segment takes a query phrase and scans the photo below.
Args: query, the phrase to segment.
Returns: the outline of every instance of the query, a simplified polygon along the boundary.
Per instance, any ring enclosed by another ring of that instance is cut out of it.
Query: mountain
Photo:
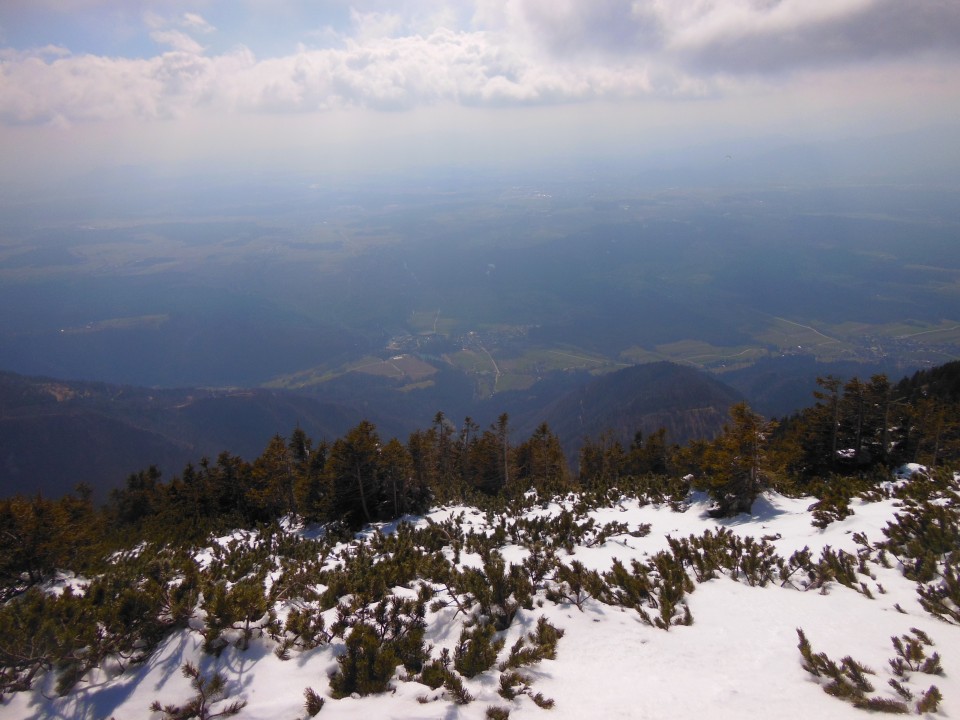
[[[112,488],[120,486],[129,474],[156,464],[167,477],[180,472],[188,462],[196,463],[204,456],[215,458],[222,450],[250,459],[259,455],[274,434],[286,435],[299,425],[313,438],[337,438],[370,414],[355,407],[274,390],[252,389],[153,389],[0,373],[0,483],[4,495],[41,493],[51,498],[70,492],[80,481],[89,484],[100,499]],[[380,423],[384,433],[404,431],[386,419]]]
[[[816,378],[831,376],[844,380],[856,377],[867,379],[876,374],[885,374],[891,379],[899,377],[915,369],[909,365],[888,361],[869,362],[849,361],[822,362],[809,355],[785,355],[761,359],[748,366],[726,372],[720,375],[723,381],[743,394],[754,410],[768,417],[782,417],[792,414],[814,402],[813,392],[817,389]]]
[[[392,380],[350,373],[322,386],[322,394],[306,395],[288,391],[261,389],[156,389],[0,373],[0,478],[5,495],[38,492],[53,498],[68,493],[81,481],[90,485],[98,498],[122,484],[129,474],[155,464],[167,476],[178,473],[188,463],[226,451],[250,460],[260,454],[273,434],[286,435],[298,426],[315,439],[335,439],[366,418],[375,423],[382,437],[405,439],[412,430],[427,427],[439,409],[456,424],[469,415],[483,426],[505,411],[510,415],[514,443],[526,439],[541,422],[547,422],[560,439],[569,458],[574,459],[584,438],[612,430],[627,444],[637,430],[648,433],[665,426],[671,443],[716,436],[726,420],[729,406],[742,399],[738,393],[707,374],[688,367],[662,362],[628,368],[596,378],[584,373],[555,373],[525,392],[500,393],[483,402],[471,398],[471,385],[461,373],[441,372],[431,389],[400,392]]]
[[[623,444],[629,444],[638,430],[646,435],[662,427],[666,428],[668,441],[682,444],[694,438],[710,439],[716,436],[728,419],[728,407],[744,399],[741,394],[709,374],[689,367],[667,362],[655,362],[631,367],[595,378],[580,388],[569,392],[556,400],[542,412],[540,422],[545,421],[559,438],[568,458],[574,458],[586,437],[595,438],[609,429]],[[526,417],[524,426],[529,425],[533,419]]]
[[[499,392],[485,400],[475,397],[473,384],[465,374],[449,367],[437,369],[430,382],[411,389],[406,380],[351,372],[303,390],[259,389],[155,389],[0,373],[0,484],[6,494],[39,492],[57,498],[85,481],[100,499],[130,474],[156,464],[167,477],[180,472],[186,464],[227,451],[250,460],[259,455],[274,434],[288,435],[298,425],[313,439],[336,439],[365,418],[375,424],[381,437],[406,440],[410,432],[430,426],[438,410],[457,426],[468,416],[482,428],[494,423],[501,413],[509,414],[511,442],[522,443],[545,421],[559,439],[570,465],[575,468],[582,442],[610,431],[626,447],[638,430],[646,436],[664,426],[670,444],[716,437],[727,421],[730,406],[745,399],[756,411],[768,416],[791,413],[814,388],[817,375],[865,376],[882,368],[852,363],[823,364],[804,358],[757,362],[752,368],[716,376],[689,366],[665,362],[637,365],[599,376],[582,371],[552,372],[527,389]],[[910,397],[923,390],[955,400],[959,364],[951,364],[902,380],[899,393]]]
[[[935,397],[949,403],[960,402],[960,361],[954,361],[934,368],[918,371],[911,376],[900,381],[897,386],[897,395],[910,400],[915,400],[921,396]]]

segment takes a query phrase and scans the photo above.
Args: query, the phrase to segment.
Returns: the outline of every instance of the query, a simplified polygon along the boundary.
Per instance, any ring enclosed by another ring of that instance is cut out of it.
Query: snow
[[[752,587],[724,576],[698,585],[687,598],[695,623],[665,631],[645,625],[635,611],[588,600],[582,612],[573,605],[540,600],[531,611],[521,610],[506,634],[502,660],[517,637],[532,630],[541,614],[566,633],[559,642],[557,657],[522,671],[533,679],[532,690],[556,701],[553,710],[540,709],[525,695],[508,702],[497,694],[499,673],[495,668],[464,683],[476,700],[466,706],[455,705],[443,691],[400,679],[400,667],[390,692],[375,696],[334,700],[328,694],[328,676],[337,668],[336,657],[344,645],[340,641],[305,652],[292,651],[290,660],[282,661],[273,654],[274,642],[255,637],[245,652],[229,646],[218,659],[203,653],[200,633],[189,629],[169,636],[145,664],[121,672],[92,674],[65,698],[57,698],[49,675],[30,692],[15,694],[0,706],[0,718],[149,718],[151,702],[182,703],[194,694],[179,668],[189,660],[207,674],[219,669],[227,678],[230,698],[248,701],[240,717],[254,719],[305,718],[303,689],[311,686],[327,700],[318,718],[404,718],[481,720],[490,705],[511,709],[510,718],[672,718],[676,720],[772,717],[782,720],[807,720],[811,717],[866,718],[865,712],[827,695],[801,665],[796,628],[803,628],[814,649],[838,660],[849,654],[877,672],[873,682],[881,696],[896,697],[887,686],[892,637],[917,628],[931,635],[942,658],[945,676],[914,675],[911,685],[917,695],[935,683],[945,698],[937,715],[950,718],[960,712],[960,628],[934,619],[919,606],[914,583],[905,579],[896,569],[870,564],[874,578],[863,577],[874,599],[833,582],[823,592],[778,586]],[[709,499],[694,495],[681,512],[629,499],[589,514],[600,524],[623,521],[631,532],[649,523],[647,536],[617,535],[594,547],[576,547],[573,556],[558,549],[559,558],[605,572],[616,557],[626,564],[667,548],[667,536],[701,535],[707,529],[725,528],[743,537],[768,538],[783,558],[807,546],[816,558],[824,547],[855,553],[854,533],[864,533],[872,543],[883,539],[882,529],[898,510],[897,500],[851,503],[854,514],[821,530],[810,525],[812,498],[789,498],[772,493],[756,501],[753,513],[721,521],[708,518]],[[437,657],[441,647],[454,647],[464,618],[449,607],[428,613],[427,639]],[[442,508],[427,516],[436,523],[462,513],[471,528],[486,529],[486,517],[472,508]],[[501,550],[507,562],[518,563],[528,551],[508,545]],[[461,566],[481,566],[479,556],[462,551]],[[553,503],[530,514],[559,514],[562,505]],[[218,541],[249,540],[249,534],[238,534]],[[424,526],[427,518],[411,519]]]

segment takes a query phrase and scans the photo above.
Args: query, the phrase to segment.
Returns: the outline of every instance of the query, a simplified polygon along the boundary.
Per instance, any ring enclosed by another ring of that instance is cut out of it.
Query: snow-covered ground
[[[402,680],[399,667],[390,693],[336,700],[328,696],[328,677],[336,668],[342,641],[298,653],[283,662],[274,655],[275,642],[256,638],[245,652],[229,646],[218,659],[203,653],[201,635],[190,629],[169,636],[145,664],[122,673],[90,676],[65,698],[56,698],[51,677],[37,683],[34,691],[14,695],[0,707],[1,718],[149,718],[151,702],[183,703],[194,694],[179,668],[189,660],[207,674],[218,668],[227,678],[230,698],[248,701],[239,718],[305,718],[304,689],[310,686],[327,698],[319,718],[429,718],[439,720],[483,718],[490,705],[510,709],[510,718],[671,718],[675,720],[766,718],[805,720],[812,718],[864,718],[865,712],[831,696],[802,668],[796,629],[801,627],[815,650],[838,660],[849,655],[877,672],[871,679],[879,696],[897,699],[887,680],[894,677],[887,661],[895,655],[890,639],[918,628],[932,637],[946,674],[938,677],[914,673],[908,685],[917,696],[935,683],[945,698],[936,716],[960,716],[960,627],[934,619],[917,603],[916,584],[904,578],[897,568],[870,564],[874,578],[863,577],[874,598],[836,583],[806,591],[774,584],[754,588],[725,576],[698,584],[687,598],[694,624],[663,630],[646,625],[635,611],[588,599],[582,611],[572,604],[555,604],[538,595],[532,611],[522,610],[506,634],[505,658],[515,638],[533,628],[541,615],[564,631],[556,658],[523,670],[534,681],[532,689],[555,701],[553,709],[541,709],[525,694],[509,702],[498,695],[499,672],[494,668],[464,683],[476,700],[460,706],[441,690]],[[810,498],[792,499],[773,494],[757,500],[753,513],[718,522],[707,516],[708,500],[697,496],[682,512],[629,500],[590,513],[601,523],[622,522],[631,530],[650,524],[647,536],[617,535],[594,547],[576,547],[573,556],[559,551],[564,563],[576,559],[592,570],[607,571],[616,557],[626,565],[667,547],[667,536],[684,537],[722,526],[741,536],[767,537],[783,558],[807,546],[816,557],[825,546],[856,553],[855,533],[863,533],[873,544],[883,539],[882,529],[898,509],[896,500],[851,503],[854,514],[821,530],[811,525]],[[463,618],[449,608],[428,613],[427,642],[434,644],[434,655],[456,643]],[[470,508],[444,508],[428,516],[436,523],[461,512],[479,529],[486,527],[486,516]],[[501,551],[508,562],[518,563],[528,551],[508,544]],[[463,552],[462,563],[475,564],[478,556]],[[531,513],[557,513],[560,507],[553,505]]]

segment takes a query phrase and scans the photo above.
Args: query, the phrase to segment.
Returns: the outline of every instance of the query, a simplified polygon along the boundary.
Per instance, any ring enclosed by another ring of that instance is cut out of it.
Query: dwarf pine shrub
[[[468,692],[463,684],[462,680],[455,672],[447,671],[443,684],[445,689],[453,698],[455,703],[459,705],[466,705],[473,701],[474,697]]]
[[[897,657],[890,660],[889,664],[896,677],[888,679],[888,684],[897,694],[898,698],[882,697],[874,694],[875,688],[869,677],[876,673],[847,655],[838,663],[832,660],[824,653],[815,653],[802,630],[798,628],[799,648],[802,659],[802,667],[813,676],[829,681],[822,686],[825,692],[847,702],[858,708],[874,712],[905,714],[910,713],[910,707],[906,704],[914,699],[914,693],[906,684],[909,679],[908,670],[923,672],[941,672],[938,655],[927,657],[923,648],[933,644],[922,631],[912,629],[912,634],[892,638]],[[917,713],[934,712],[942,699],[939,689],[932,685],[920,698],[915,705]]]
[[[504,671],[538,663],[544,659],[556,659],[557,642],[564,636],[564,631],[551,624],[545,617],[541,616],[538,621],[535,631],[519,637],[512,647],[507,659],[499,664],[499,670]]]
[[[934,652],[931,656],[927,656],[925,648],[934,644],[927,634],[915,628],[911,628],[911,633],[900,636],[893,636],[891,640],[897,656],[889,661],[895,675],[902,677],[906,676],[909,671],[931,674],[942,675],[943,671],[938,653]]]
[[[330,686],[333,697],[342,698],[356,693],[362,696],[385,692],[400,661],[390,643],[381,643],[375,628],[363,622],[357,622],[346,639],[346,652],[337,659],[339,668],[330,679]]]
[[[236,716],[247,704],[245,700],[236,701],[214,712],[212,706],[228,697],[226,690],[226,679],[221,673],[215,672],[211,678],[204,678],[196,666],[188,662],[182,666],[182,674],[191,680],[191,686],[197,694],[183,705],[161,705],[159,701],[154,701],[150,708],[152,712],[161,712],[166,720],[188,720],[194,718],[198,720],[208,720],[218,717]]]
[[[937,712],[939,705],[942,700],[942,695],[938,688],[932,685],[921,697],[916,704],[916,709],[918,714],[932,713]]]
[[[823,529],[833,522],[844,519],[854,514],[849,505],[850,501],[861,489],[853,479],[840,476],[833,476],[828,480],[807,489],[820,499],[812,506],[812,526]]]
[[[573,604],[582,612],[584,608],[584,603],[591,598],[603,592],[603,581],[597,571],[587,570],[581,562],[574,560],[568,565],[561,563],[557,563],[551,586],[547,589],[546,596],[549,601],[557,603],[566,602]]]
[[[494,637],[496,631],[492,623],[481,623],[475,625],[471,628],[463,627],[460,638],[454,651],[454,666],[458,672],[467,678],[471,678],[491,668],[496,662],[498,654],[505,644],[503,639]]]
[[[318,694],[313,688],[308,687],[304,689],[305,703],[305,711],[309,717],[313,717],[317,715],[323,707],[325,703],[325,699]]]
[[[927,612],[941,620],[955,624],[960,624],[960,554],[954,552],[945,559],[941,577],[935,582],[918,586],[917,591],[921,605]]]
[[[424,665],[418,677],[419,682],[424,684],[435,690],[443,685],[449,672],[449,658],[446,663],[439,659],[435,659]],[[449,652],[445,647],[444,651]]]

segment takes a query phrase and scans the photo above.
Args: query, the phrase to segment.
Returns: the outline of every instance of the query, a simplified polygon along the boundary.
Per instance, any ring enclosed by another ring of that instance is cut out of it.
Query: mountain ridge
[[[97,497],[122,484],[128,475],[155,465],[166,475],[178,474],[185,466],[224,451],[250,459],[258,456],[273,435],[286,435],[299,426],[311,437],[335,439],[365,418],[376,424],[383,436],[401,438],[428,424],[438,409],[430,392],[421,397],[392,391],[389,383],[353,382],[349,377],[322,396],[259,388],[206,389],[202,388],[163,389],[25,376],[3,371],[0,376],[0,476],[6,494],[41,492],[54,497],[69,493],[80,481],[92,486]],[[474,406],[455,401],[456,408],[481,423],[491,422],[503,411],[510,413],[513,441],[525,439],[544,421],[555,431],[573,466],[583,440],[610,430],[627,445],[637,431],[647,434],[665,426],[670,443],[717,436],[727,418],[727,407],[743,399],[739,393],[701,371],[666,362],[636,366],[597,377],[584,374],[561,374],[539,392],[502,393]],[[463,419],[444,409],[449,419],[458,422]]]

